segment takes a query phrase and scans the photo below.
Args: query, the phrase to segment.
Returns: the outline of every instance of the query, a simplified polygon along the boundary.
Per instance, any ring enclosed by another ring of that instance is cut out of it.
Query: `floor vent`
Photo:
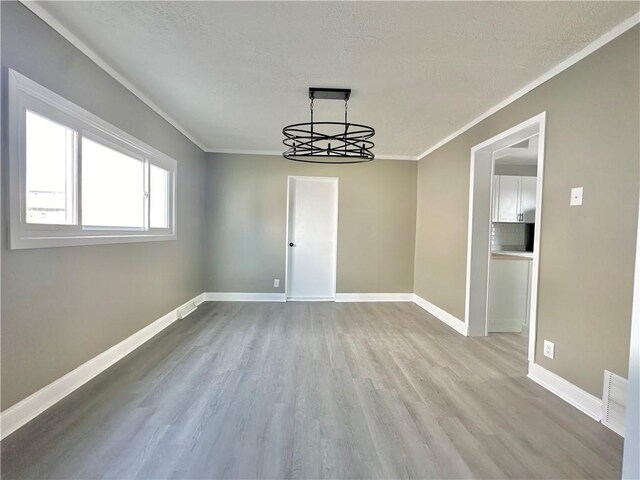
[[[603,416],[602,423],[620,435],[624,437],[625,414],[626,408],[626,402],[627,380],[609,371],[605,370],[604,380],[603,403]]]
[[[178,317],[179,319],[183,319],[198,308],[194,301],[190,301],[185,304],[177,309]]]

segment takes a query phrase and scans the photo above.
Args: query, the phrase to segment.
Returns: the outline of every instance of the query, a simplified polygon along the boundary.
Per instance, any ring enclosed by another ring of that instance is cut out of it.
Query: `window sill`
[[[12,237],[10,241],[10,250],[27,249],[92,245],[101,245],[163,241],[170,241],[178,239],[176,234],[129,234],[105,235],[103,234],[94,236],[88,235],[78,236],[36,237],[38,236],[20,237]]]

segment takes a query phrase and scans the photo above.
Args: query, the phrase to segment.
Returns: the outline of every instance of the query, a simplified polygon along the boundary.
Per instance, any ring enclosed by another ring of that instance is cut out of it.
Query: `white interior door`
[[[338,204],[338,179],[330,177],[289,177],[288,233],[287,246],[288,251],[287,300],[334,300],[336,287],[337,239]]]

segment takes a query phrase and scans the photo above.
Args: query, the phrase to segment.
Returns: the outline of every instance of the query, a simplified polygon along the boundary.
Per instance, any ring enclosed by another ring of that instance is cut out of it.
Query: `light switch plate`
[[[555,345],[554,343],[547,340],[544,340],[544,356],[545,356],[551,359],[554,359],[555,349]]]
[[[274,281],[273,286],[275,287],[279,287],[279,279],[274,279]]]
[[[571,189],[570,206],[578,206],[582,205],[583,195],[583,187],[575,187]]]

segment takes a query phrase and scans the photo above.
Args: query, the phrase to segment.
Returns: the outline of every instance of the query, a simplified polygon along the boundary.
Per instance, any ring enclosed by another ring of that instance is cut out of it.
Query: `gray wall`
[[[178,241],[8,251],[2,234],[2,410],[7,408],[132,334],[204,290],[203,238],[205,162],[204,153],[132,94],[18,2],[1,2],[1,30],[3,76],[6,81],[6,67],[10,67],[174,158],[178,161]],[[3,149],[3,179],[7,159]],[[3,111],[6,115],[6,103],[3,95]]]
[[[639,185],[640,129],[639,119],[640,49],[640,28],[636,27],[419,161],[415,288],[417,294],[459,318],[464,319],[470,152],[471,147],[543,111],[547,112],[546,148],[542,216],[538,325],[536,362],[596,396],[601,397],[604,368],[627,377]],[[584,204],[580,207],[569,207],[569,191],[574,186],[584,186]],[[547,359],[540,352],[544,338],[555,342],[556,360]]]
[[[210,154],[207,166],[207,226],[209,234],[207,290],[217,292],[284,292],[286,237],[287,175],[339,176],[339,210],[337,292],[342,293],[413,293],[413,259],[415,236],[417,162],[377,160],[366,164],[344,165],[318,165],[293,162],[278,156],[224,155]],[[273,288],[273,278],[281,279],[279,288]]]
[[[120,341],[202,291],[283,292],[284,286],[286,175],[324,175],[340,177],[338,292],[414,292],[461,319],[464,315],[470,147],[544,110],[548,112],[541,259],[538,352],[544,338],[556,342],[556,360],[536,355],[537,362],[599,397],[604,367],[626,377],[638,198],[640,40],[637,27],[418,162],[377,161],[370,164],[332,167],[296,164],[278,157],[215,155],[208,156],[19,3],[2,2],[2,62],[178,160],[178,241],[11,251],[2,246],[2,410],[8,407]],[[568,208],[569,188],[578,185],[585,186],[585,204],[579,208]],[[281,288],[272,288],[273,277],[281,279]]]

